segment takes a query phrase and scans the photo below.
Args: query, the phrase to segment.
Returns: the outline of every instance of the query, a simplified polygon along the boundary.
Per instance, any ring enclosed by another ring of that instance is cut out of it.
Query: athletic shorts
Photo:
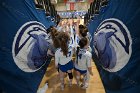
[[[87,73],[87,70],[80,70],[74,67],[74,70],[78,71],[79,72],[81,73],[79,74],[83,74]]]
[[[72,59],[71,61],[70,61],[66,64],[64,65],[58,64],[59,68],[62,72],[67,72],[68,70],[72,70],[74,66],[73,63]]]

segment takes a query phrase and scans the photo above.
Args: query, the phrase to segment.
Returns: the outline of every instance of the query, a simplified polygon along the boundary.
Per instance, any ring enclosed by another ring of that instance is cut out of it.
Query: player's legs
[[[80,72],[79,71],[75,71],[76,73],[76,81],[78,86],[80,86]]]
[[[69,81],[69,86],[72,86],[72,82],[73,78],[72,70],[68,70],[67,73],[68,71]]]
[[[64,72],[63,72],[60,70],[59,69],[60,76],[61,88],[61,90],[64,90]]]

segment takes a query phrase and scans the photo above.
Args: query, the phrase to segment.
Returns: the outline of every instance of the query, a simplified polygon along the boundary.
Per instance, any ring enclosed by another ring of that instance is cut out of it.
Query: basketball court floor
[[[65,77],[65,87],[63,91],[60,88],[60,82],[57,70],[56,69],[54,64],[54,60],[52,59],[51,63],[50,63],[48,68],[47,69],[46,74],[45,74],[39,87],[40,87],[40,88],[44,86],[47,81],[48,85],[48,90],[47,88],[46,93],[105,93],[105,91],[102,83],[98,72],[94,63],[93,61],[92,63],[92,67],[93,65],[92,69],[94,74],[93,76],[90,76],[89,87],[86,89],[82,89],[76,85],[76,81],[74,77],[73,82],[73,84],[70,88],[68,85],[68,77]]]

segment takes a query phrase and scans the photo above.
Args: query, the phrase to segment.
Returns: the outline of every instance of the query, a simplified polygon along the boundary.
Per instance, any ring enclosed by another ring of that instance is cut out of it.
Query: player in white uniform
[[[67,25],[68,29],[68,33],[70,36],[70,40],[69,44],[73,47],[75,47],[74,32],[72,20],[68,20],[68,27]]]
[[[75,44],[76,46],[74,47],[77,47],[81,38],[83,37],[87,37],[91,43],[92,38],[89,32],[88,31],[87,27],[86,27],[83,25],[78,25],[77,27],[78,29],[76,31]],[[89,47],[90,49],[90,46]],[[90,51],[91,53],[91,50]]]
[[[89,74],[93,75],[91,67],[91,63],[92,55],[87,49],[88,49],[88,42],[89,42],[87,38],[85,37],[83,38],[81,38],[79,42],[80,50],[77,50],[77,59],[74,65],[74,68],[76,72],[76,76],[77,84],[80,85],[79,80],[81,75],[85,76],[84,77],[82,86],[83,88],[87,88],[88,86],[88,81],[85,79],[87,79],[87,75],[86,75],[89,71]]]
[[[73,52],[73,48],[72,46],[67,43],[69,43],[69,39],[70,39],[68,34],[64,32],[60,32],[58,36],[57,35],[57,40],[58,40],[60,44],[60,48],[57,49],[55,53],[55,64],[56,68],[59,68],[60,77],[61,85],[61,89],[64,90],[64,73],[65,73],[67,72],[69,76],[70,82],[70,86],[72,83],[73,76],[72,74],[72,70],[74,66],[73,65],[72,58]]]
[[[77,20],[76,30],[75,43],[75,50],[77,50],[78,45],[79,47],[79,42],[82,37],[87,37],[90,42],[91,42],[92,38],[89,32],[88,31],[87,27],[83,25],[79,25],[80,21],[81,20]],[[90,75],[88,71],[87,72],[86,76],[87,74],[86,78],[87,82],[89,81],[90,77]],[[88,49],[88,51],[91,52],[92,50],[89,44]]]

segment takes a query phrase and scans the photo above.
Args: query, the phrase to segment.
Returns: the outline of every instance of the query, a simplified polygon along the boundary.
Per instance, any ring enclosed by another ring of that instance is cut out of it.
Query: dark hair
[[[51,26],[47,29],[47,33],[50,33],[53,43],[53,44],[55,48],[59,48],[60,47],[59,42],[57,38],[57,35],[60,33],[52,26]]]
[[[47,34],[51,32],[53,27],[54,26],[50,26],[46,31],[47,31]]]
[[[88,40],[86,37],[82,37],[84,38],[80,39],[79,44],[80,47],[77,47],[76,56],[77,54],[77,62],[76,62],[78,65],[78,56],[79,50],[85,47],[86,44],[87,46]]]
[[[85,44],[86,46],[88,42],[88,39],[85,37],[84,37],[79,41],[79,45],[81,49],[84,48]]]
[[[78,58],[79,48],[81,47],[77,47],[76,54],[76,58],[77,58],[76,62],[78,65]]]
[[[81,24],[79,25],[79,29],[83,29],[85,26]]]
[[[50,30],[50,33],[53,40],[55,38],[55,34],[56,36],[58,31],[53,27],[52,27],[48,30]]]
[[[54,37],[52,37],[53,43],[55,48],[60,48],[59,39],[58,41],[58,36],[60,32],[58,32],[54,34]]]
[[[68,51],[68,44],[67,44],[70,39],[69,35],[68,34],[64,32],[60,32],[57,37],[59,41],[59,43],[64,55],[67,57]]]
[[[79,33],[80,33],[82,37],[86,37],[87,35],[88,30],[86,26],[82,25],[79,25]]]

